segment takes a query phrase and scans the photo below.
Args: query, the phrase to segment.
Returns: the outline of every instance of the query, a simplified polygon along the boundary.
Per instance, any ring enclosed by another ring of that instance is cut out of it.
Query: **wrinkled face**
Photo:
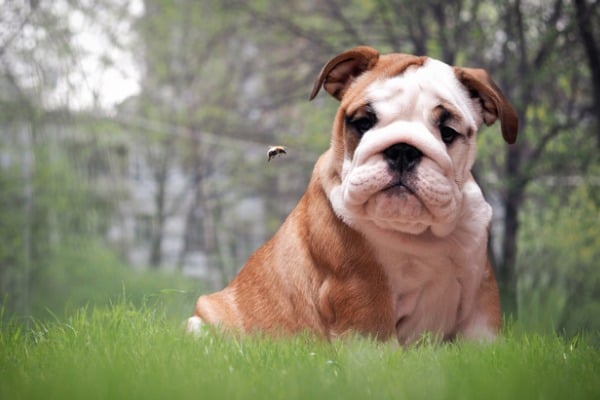
[[[382,229],[414,234],[419,234],[429,229],[437,236],[445,236],[454,229],[461,209],[463,184],[469,179],[475,155],[476,132],[482,121],[480,103],[471,98],[467,90],[457,79],[451,66],[428,58],[422,66],[412,65],[398,75],[381,78],[381,71],[366,71],[348,90],[339,109],[338,122],[343,128],[338,130],[344,136],[336,138],[343,146],[343,160],[340,174],[341,182],[330,190],[329,196],[336,213],[350,224],[359,227],[367,221]]]

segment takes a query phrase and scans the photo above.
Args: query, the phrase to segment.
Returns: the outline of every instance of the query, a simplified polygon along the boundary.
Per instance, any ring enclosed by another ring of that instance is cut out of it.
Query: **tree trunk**
[[[162,263],[162,244],[164,233],[165,211],[165,194],[166,188],[165,175],[167,174],[160,171],[157,175],[156,183],[157,185],[157,192],[155,198],[155,207],[156,207],[154,219],[152,226],[152,233],[150,253],[149,263],[154,269],[158,269]]]
[[[574,0],[576,15],[577,27],[585,49],[591,75],[593,96],[592,114],[595,118],[597,146],[600,150],[600,45],[594,35],[591,16],[595,14],[588,6],[585,0]]]
[[[522,150],[517,147],[512,146],[507,148],[506,157],[506,171],[507,187],[504,201],[505,209],[504,230],[503,234],[501,259],[502,263],[499,272],[499,282],[501,291],[503,311],[516,317],[517,311],[517,266],[519,218],[519,214],[525,187],[520,178],[520,168],[522,156]]]
[[[164,226],[167,215],[166,208],[167,174],[169,166],[169,162],[172,158],[173,154],[174,145],[172,137],[168,137],[162,145],[156,162],[158,163],[154,174],[156,189],[156,193],[154,198],[155,202],[155,212],[152,227],[152,235],[149,262],[150,266],[157,269],[161,266],[163,259],[162,244],[164,236]]]
[[[518,249],[519,214],[525,186],[522,182],[521,162],[523,158],[524,146],[517,144],[507,147],[504,164],[505,176],[504,208],[505,212],[499,272],[499,285],[501,293],[502,309],[505,314],[512,315],[516,320],[518,303],[517,294],[517,273],[516,268]],[[512,5],[508,6],[505,18],[506,28],[510,38],[511,36],[517,44],[517,54],[519,54],[518,69],[518,75],[525,78],[518,98],[519,111],[520,131],[524,131],[524,124],[523,111],[527,109],[532,93],[532,80],[528,79],[531,71],[528,61],[527,43],[525,39],[525,25],[520,0],[516,0]],[[509,51],[506,46],[504,51]],[[505,46],[509,45],[507,40]]]
[[[201,133],[189,127],[189,149],[192,160],[192,184],[193,198],[186,213],[185,223],[182,240],[183,244],[178,259],[178,269],[182,271],[185,266],[186,258],[190,250],[192,243],[193,230],[199,228],[195,222],[195,216],[200,205],[203,200],[201,188],[203,184],[204,176],[203,159],[201,151]]]
[[[16,298],[20,303],[17,308],[22,315],[30,315],[30,286],[32,270],[33,237],[34,211],[35,194],[34,173],[36,167],[34,154],[35,150],[35,122],[31,122],[31,129],[24,128],[19,136],[23,146],[22,159],[21,158],[22,178],[24,183],[22,196],[23,196],[22,210],[24,216],[23,221],[22,234],[23,250],[22,263],[23,269],[20,282],[21,296]]]

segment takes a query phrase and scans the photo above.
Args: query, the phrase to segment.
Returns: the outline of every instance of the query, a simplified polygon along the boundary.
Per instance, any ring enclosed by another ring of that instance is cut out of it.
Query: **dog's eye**
[[[441,137],[444,143],[448,145],[450,145],[456,138],[459,134],[455,130],[450,127],[446,126],[441,126],[440,129]]]
[[[363,117],[355,120],[350,121],[350,124],[358,133],[363,134],[367,131],[372,128],[374,124],[373,119],[367,117]]]
[[[368,109],[366,111],[361,113],[358,115],[350,116],[346,117],[346,122],[360,137],[367,131],[371,129],[377,122],[377,118],[375,114],[372,110]]]

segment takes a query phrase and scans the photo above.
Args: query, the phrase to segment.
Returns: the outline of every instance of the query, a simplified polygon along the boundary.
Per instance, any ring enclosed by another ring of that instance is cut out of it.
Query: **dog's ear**
[[[365,71],[371,69],[377,62],[379,58],[379,52],[371,47],[364,46],[360,46],[349,50],[332,58],[322,69],[315,82],[310,96],[310,100],[314,99],[322,86],[331,95],[340,101],[353,79]]]
[[[481,69],[465,68],[454,67],[455,73],[460,82],[470,91],[471,95],[481,99],[484,123],[489,126],[499,119],[501,123],[501,129],[504,140],[511,145],[516,141],[518,129],[518,117],[516,112],[497,85],[493,81],[485,70]]]

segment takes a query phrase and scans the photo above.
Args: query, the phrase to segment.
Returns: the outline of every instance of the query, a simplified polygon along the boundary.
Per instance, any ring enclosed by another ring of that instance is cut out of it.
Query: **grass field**
[[[214,333],[195,339],[183,336],[180,324],[158,308],[132,306],[123,302],[107,308],[84,309],[53,322],[33,323],[33,328],[24,328],[22,324],[4,322],[0,328],[0,399],[339,399],[600,399],[600,352],[583,338],[572,339],[517,333],[512,329],[492,345],[482,345],[470,343],[430,344],[426,338],[419,345],[404,349],[392,344],[381,344],[362,338],[349,338],[325,344],[308,336],[279,340],[248,338],[240,340]]]

